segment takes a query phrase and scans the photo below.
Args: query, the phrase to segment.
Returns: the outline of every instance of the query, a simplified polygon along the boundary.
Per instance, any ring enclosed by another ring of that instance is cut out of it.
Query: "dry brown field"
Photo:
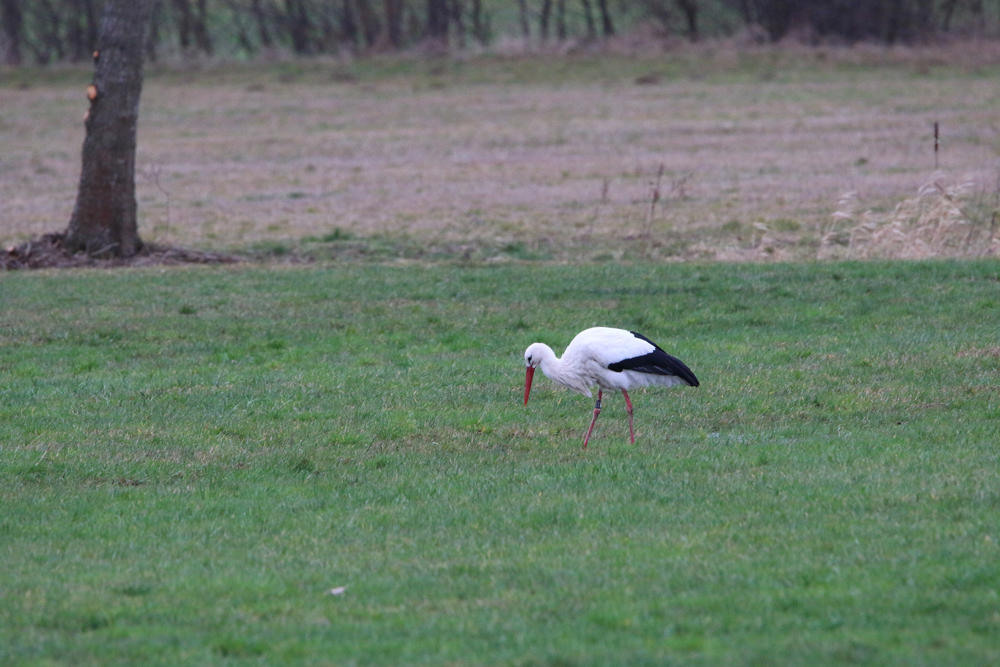
[[[613,259],[618,258],[756,260],[813,258],[848,192],[856,208],[887,212],[934,178],[945,185],[969,181],[985,215],[1000,186],[1000,51],[991,45],[952,51],[790,49],[702,50],[651,56],[553,54],[447,60],[411,59],[225,64],[150,69],[140,115],[137,180],[141,235],[145,240],[210,249],[304,248],[311,242],[379,243],[409,257],[422,251],[481,258]],[[86,69],[0,71],[0,243],[7,245],[66,227],[73,206],[83,134]],[[942,129],[936,177],[932,127],[937,121]]]

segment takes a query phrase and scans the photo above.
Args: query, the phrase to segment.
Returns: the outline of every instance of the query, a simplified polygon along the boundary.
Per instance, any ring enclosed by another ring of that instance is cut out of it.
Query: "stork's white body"
[[[659,349],[656,345],[625,330],[603,327],[596,327],[582,331],[574,337],[560,359],[547,344],[535,343],[525,351],[526,363],[540,368],[548,378],[578,393],[592,398],[591,388],[595,386],[609,390],[627,390],[642,386],[657,385],[669,386],[688,383],[673,374],[656,374],[628,369],[617,371],[610,370],[608,366],[649,355]],[[528,362],[528,358],[539,360],[534,364]]]
[[[631,402],[627,393],[629,389],[642,386],[657,385],[667,386],[680,385],[699,386],[698,380],[686,365],[678,359],[669,355],[647,338],[637,333],[615,328],[597,327],[582,331],[574,337],[560,359],[547,344],[534,343],[525,350],[525,361],[527,369],[525,388],[525,405],[527,405],[534,368],[539,367],[547,377],[577,393],[592,397],[591,387],[598,386],[599,393],[592,422],[584,441],[585,449],[601,407],[602,390],[621,390],[626,400],[632,443],[634,439]]]

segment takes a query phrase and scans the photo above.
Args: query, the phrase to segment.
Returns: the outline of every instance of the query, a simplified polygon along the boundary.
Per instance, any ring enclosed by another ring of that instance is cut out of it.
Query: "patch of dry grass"
[[[859,213],[856,193],[848,193],[843,196],[830,226],[822,238],[818,255],[822,259],[923,259],[935,257],[976,257],[1000,255],[1000,174],[992,192],[970,179],[948,185],[944,174],[936,174],[934,178],[922,185],[916,195],[903,200],[890,213],[868,210]]]
[[[752,67],[728,54],[705,57],[678,74],[669,55],[637,60],[608,55],[597,75],[572,59],[520,58],[504,76],[486,71],[500,61],[428,67],[391,76],[365,76],[364,64],[317,63],[306,77],[282,74],[279,65],[180,75],[150,75],[145,86],[139,131],[138,194],[142,237],[149,241],[222,249],[328,235],[338,229],[356,238],[403,235],[430,244],[466,243],[501,248],[512,244],[556,257],[611,258],[636,255],[662,259],[768,260],[814,257],[841,192],[853,191],[874,210],[888,210],[915,191],[934,168],[930,128],[935,120],[942,124],[942,167],[982,182],[995,176],[1000,148],[1000,105],[996,104],[996,77],[983,69],[924,59],[868,65],[869,51],[813,51],[800,55],[759,56]],[[6,245],[66,227],[74,201],[86,100],[72,76],[69,83],[0,87],[0,241]],[[664,167],[659,203],[650,207],[650,193],[661,163]],[[668,73],[641,80],[637,73]],[[732,63],[711,71],[709,62]]]

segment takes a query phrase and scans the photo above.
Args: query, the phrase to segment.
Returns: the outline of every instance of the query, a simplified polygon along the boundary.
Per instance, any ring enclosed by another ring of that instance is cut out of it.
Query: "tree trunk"
[[[519,19],[522,36],[527,41],[530,37],[530,28],[528,14],[527,4],[526,0],[518,0],[518,5]]]
[[[404,5],[403,0],[384,0],[384,8],[386,27],[386,34],[389,44],[393,49],[397,50],[402,47],[403,39],[403,13]]]
[[[293,51],[298,55],[308,55],[312,52],[310,40],[311,24],[308,11],[302,0],[285,0],[287,22],[292,39]]]
[[[954,11],[958,3],[957,0],[945,0],[940,8],[943,13],[941,27],[942,31],[946,33],[950,31],[950,25]]]
[[[451,0],[450,13],[452,22],[455,27],[454,32],[456,37],[458,49],[465,49],[466,45],[465,9],[463,0]]]
[[[934,2],[931,0],[915,0],[915,9],[914,24],[911,39],[923,39],[931,37],[935,31],[934,20]]]
[[[677,5],[684,15],[687,26],[688,39],[692,42],[697,42],[699,39],[698,20],[698,7],[697,0],[676,0]]]
[[[427,35],[430,40],[438,43],[442,46],[446,47],[447,43],[449,23],[449,13],[447,0],[427,0]]]
[[[349,44],[353,47],[357,45],[359,32],[352,5],[350,0],[342,0],[339,16],[340,30],[340,40]]]
[[[372,48],[376,42],[382,29],[376,13],[367,0],[355,0],[356,4],[358,18],[361,25],[361,30],[364,36],[365,44],[366,48]]]
[[[540,38],[543,43],[548,40],[549,32],[549,26],[552,9],[552,0],[543,0],[543,2],[539,17],[539,28]]]
[[[193,27],[194,36],[198,49],[207,55],[211,56],[214,50],[210,34],[208,30],[207,21],[208,21],[206,0],[198,0],[196,7],[197,11]]]
[[[751,26],[757,22],[751,0],[736,0],[737,2],[738,8],[746,27]]]
[[[558,40],[562,42],[566,40],[568,35],[566,19],[566,0],[556,0],[556,31]]]
[[[247,26],[247,20],[244,16],[243,8],[237,0],[222,0],[232,16],[232,21],[236,34],[236,41],[239,46],[248,56],[253,57],[257,50],[256,46],[251,38],[249,30]],[[155,20],[152,20],[150,30],[154,30]]]
[[[608,3],[608,0],[597,0],[598,7],[600,11],[603,36],[606,38],[613,36],[615,32]]]
[[[82,168],[77,198],[64,243],[71,252],[82,250],[95,255],[130,257],[142,247],[137,228],[137,208],[135,196],[135,161],[138,112],[143,79],[142,62],[145,29],[152,4],[151,0],[111,0],[106,7],[98,37],[93,84],[88,89],[90,105],[86,121],[86,135],[82,152]]]
[[[791,29],[798,8],[799,0],[764,0],[758,8],[761,22],[771,41],[776,43],[785,37]]]
[[[3,58],[3,64],[16,66],[22,64],[21,44],[23,25],[23,16],[20,0],[0,0],[0,22],[2,22],[5,40]]]
[[[587,31],[587,41],[595,41],[597,34],[591,3],[590,0],[581,0]]]
[[[69,18],[67,28],[67,37],[69,52],[69,57],[72,62],[79,62],[84,60],[87,48],[85,35],[84,18],[84,11],[80,4],[79,0],[70,0],[69,5]]]
[[[267,23],[267,17],[261,5],[260,0],[253,0],[251,6],[251,11],[257,24],[258,34],[261,44],[264,49],[270,49],[272,46],[272,41]]]
[[[36,44],[32,46],[38,62],[44,65],[54,61],[61,61],[65,55],[62,34],[62,16],[56,7],[48,0],[38,0],[34,7],[38,35],[37,39],[33,40]]]
[[[188,55],[191,49],[192,13],[189,0],[173,0],[173,4],[178,16],[178,31],[179,43],[181,50],[184,55]]]
[[[69,59],[73,62],[81,62],[91,55],[96,45],[97,31],[97,24],[94,0],[69,0],[63,7],[63,11],[68,13],[68,18],[66,32]]]
[[[160,42],[160,25],[163,13],[163,4],[164,0],[152,0],[149,20],[145,42],[145,59],[150,62],[156,62],[158,55],[158,49]]]
[[[490,38],[488,20],[488,16],[484,16],[484,11],[482,5],[482,0],[471,0],[471,18],[473,35],[478,42],[482,45],[487,45]]]

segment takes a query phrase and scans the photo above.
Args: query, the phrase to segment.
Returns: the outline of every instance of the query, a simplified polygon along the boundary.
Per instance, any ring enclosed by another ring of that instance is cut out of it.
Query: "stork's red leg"
[[[633,410],[631,402],[627,392],[623,389],[622,391],[626,402],[630,433],[630,438],[631,444],[634,444],[633,414]]]
[[[584,440],[583,449],[587,449],[587,445],[595,424],[600,413],[601,409],[602,390],[600,389],[593,413],[593,418]]]

